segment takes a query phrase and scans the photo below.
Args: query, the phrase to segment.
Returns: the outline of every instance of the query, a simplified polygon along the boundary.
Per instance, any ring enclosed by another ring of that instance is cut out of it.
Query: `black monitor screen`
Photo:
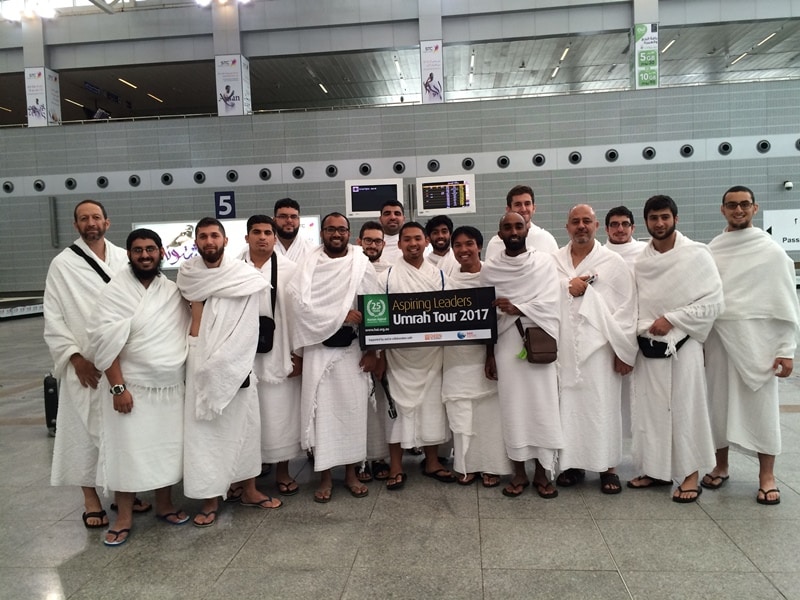
[[[385,202],[389,200],[397,200],[398,192],[397,184],[367,184],[365,185],[352,185],[350,189],[351,193],[352,204],[351,209],[355,212],[374,212],[379,213]]]
[[[469,195],[467,182],[462,180],[448,181],[426,183],[422,184],[422,208],[425,210],[432,210],[452,208],[465,208],[469,206]]]

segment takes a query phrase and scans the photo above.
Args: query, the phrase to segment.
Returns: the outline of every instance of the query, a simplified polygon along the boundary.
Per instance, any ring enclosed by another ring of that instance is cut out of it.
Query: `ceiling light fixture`
[[[734,65],[744,58],[748,55],[748,52],[745,52],[739,56],[730,63],[732,65]]]
[[[469,73],[468,84],[470,86],[472,86],[473,82],[473,73],[471,72]]]
[[[553,70],[551,75],[550,77],[551,79],[555,78],[558,73],[560,69],[560,66],[556,66]]]
[[[398,58],[394,55],[393,59],[396,69],[396,70],[398,74],[401,79],[403,78],[403,74],[400,65]]]
[[[328,94],[328,91],[321,81],[318,85],[325,94]]]
[[[676,41],[676,37],[675,39],[672,39],[661,51],[662,54],[666,52]]]
[[[773,32],[756,45],[757,47],[760,46],[768,41],[777,34],[777,32]]]
[[[2,11],[0,11],[1,18],[11,21],[19,22],[24,18],[32,19],[38,17],[45,19],[51,19],[56,17],[56,12],[49,0],[6,0],[2,2]]]
[[[128,86],[134,89],[138,89],[138,87],[134,84],[124,79],[120,78],[117,80]]]
[[[6,107],[2,106],[0,106],[0,110],[2,110],[10,113],[13,112],[12,110]]]
[[[147,93],[147,96],[151,98],[160,103],[163,103],[163,100],[154,95],[150,93]]]
[[[473,50],[470,57],[470,69],[472,69],[474,68],[475,58],[475,54],[474,50]]]
[[[570,46],[567,46],[563,51],[561,56],[559,60],[559,62],[563,62],[569,52],[570,48]]]
[[[81,108],[84,108],[84,105],[65,97],[64,99],[65,101],[70,103]]]

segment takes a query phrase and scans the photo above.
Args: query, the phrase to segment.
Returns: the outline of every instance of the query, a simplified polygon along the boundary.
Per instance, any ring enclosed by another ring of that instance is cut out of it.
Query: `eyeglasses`
[[[150,254],[154,254],[160,251],[159,247],[153,246],[148,246],[143,248],[141,247],[137,247],[131,248],[131,253],[136,255],[140,255],[144,253]]]
[[[621,227],[625,229],[632,227],[632,223],[627,221],[619,222],[611,221],[609,224],[609,228],[614,229]]]
[[[275,219],[284,220],[295,220],[299,221],[301,216],[297,215],[293,215],[279,214],[275,216]]]
[[[383,239],[375,238],[361,238],[361,245],[363,246],[372,245],[379,246],[384,244],[384,240]]]
[[[726,202],[723,204],[726,209],[731,211],[735,210],[739,208],[746,210],[750,209],[755,203],[749,200],[737,202],[732,201]]]
[[[337,233],[341,235],[346,235],[350,230],[346,227],[335,227],[329,226],[322,229],[323,232],[330,235]]]

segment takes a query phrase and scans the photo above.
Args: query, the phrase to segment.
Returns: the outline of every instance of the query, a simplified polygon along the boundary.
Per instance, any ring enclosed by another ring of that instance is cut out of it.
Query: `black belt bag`
[[[331,336],[322,342],[323,345],[329,347],[349,347],[357,336],[353,328],[349,326],[343,326]]]
[[[274,341],[275,322],[272,318],[265,316],[259,316],[259,327],[257,353],[267,353],[272,350]]]
[[[667,343],[640,336],[637,336],[637,340],[640,350],[645,357],[655,359],[668,357],[667,353],[668,347]],[[689,338],[689,336],[686,336],[675,344],[676,353]]]

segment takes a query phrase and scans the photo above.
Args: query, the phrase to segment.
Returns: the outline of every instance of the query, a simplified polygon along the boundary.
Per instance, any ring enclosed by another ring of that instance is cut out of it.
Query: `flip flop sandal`
[[[179,509],[178,511],[168,513],[161,515],[157,514],[155,515],[157,519],[171,525],[179,526],[185,524],[191,519],[183,510]],[[178,520],[170,520],[170,517],[174,517]],[[183,518],[179,515],[184,512]]]
[[[530,486],[530,482],[528,481],[519,484],[515,484],[511,482],[505,487],[503,488],[502,493],[504,496],[511,497],[517,497],[523,494],[525,489]],[[516,489],[519,488],[519,491]]]
[[[616,473],[600,473],[600,485],[602,493],[610,495],[618,494],[622,491],[620,479]]]
[[[200,528],[206,528],[215,525],[217,518],[218,512],[217,510],[213,510],[208,512],[198,512],[195,516],[211,517],[213,516],[213,520],[202,523],[192,520],[193,526]]]
[[[104,545],[111,547],[121,546],[127,542],[130,536],[130,529],[128,528],[117,530],[108,530],[106,534],[111,534],[115,537],[111,540],[105,539],[103,541]],[[125,538],[120,540],[119,537],[124,534],[127,534]]]
[[[109,523],[107,519],[107,514],[105,510],[102,510],[97,512],[85,512],[82,514],[82,518],[84,525],[87,529],[97,529],[109,527]],[[87,520],[91,518],[95,518],[100,519],[101,522],[97,524],[89,524]]]

